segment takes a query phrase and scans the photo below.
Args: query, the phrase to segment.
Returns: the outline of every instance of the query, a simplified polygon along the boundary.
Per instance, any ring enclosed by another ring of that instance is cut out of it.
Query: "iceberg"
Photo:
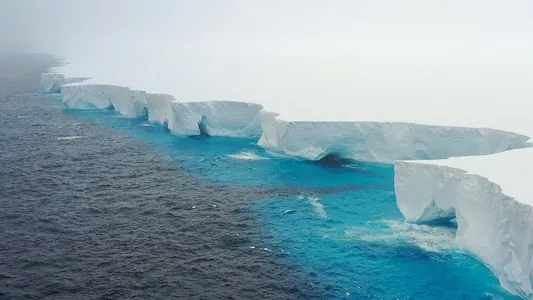
[[[443,160],[427,161],[401,161],[394,164],[395,177],[394,182],[397,204],[407,222],[428,224],[444,222],[455,218],[458,226],[456,237],[457,244],[471,253],[487,265],[497,277],[501,285],[508,291],[525,299],[533,299],[533,205],[529,181],[533,176],[533,148],[524,148],[490,155],[452,158]]]
[[[329,155],[366,162],[392,163],[397,160],[438,159],[451,157],[488,154],[525,147],[529,137],[520,134],[487,128],[479,128],[425,125],[399,122],[374,122],[288,121],[279,119],[277,113],[263,111],[263,106],[258,104],[234,101],[215,101],[181,102],[166,94],[151,94],[141,90],[133,90],[122,86],[88,82],[61,85],[62,102],[69,108],[78,109],[113,109],[128,117],[144,117],[150,121],[165,125],[175,135],[200,135],[242,137],[260,137],[258,144],[273,155],[290,156],[308,160],[319,160]]]
[[[518,148],[524,148],[529,138],[524,135],[488,128],[479,128],[425,125],[411,123],[391,122],[374,122],[290,121],[279,119],[276,113],[262,111],[260,116],[263,133],[258,143],[262,147],[273,154],[292,156],[308,160],[319,160],[329,155],[366,162],[392,163],[397,160],[438,159],[461,156],[490,154]]]

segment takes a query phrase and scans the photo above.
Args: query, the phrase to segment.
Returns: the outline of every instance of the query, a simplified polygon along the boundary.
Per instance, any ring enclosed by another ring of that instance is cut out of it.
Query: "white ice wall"
[[[88,85],[72,84],[70,85],[65,85],[61,87],[61,95],[63,103],[69,108],[78,109],[107,109],[112,106],[111,99],[117,96],[123,96],[127,91],[127,89],[121,87],[105,85]],[[120,105],[116,106],[120,108]]]
[[[202,127],[205,134],[214,136],[261,137],[258,144],[271,153],[276,155],[291,156],[308,160],[319,160],[330,154],[349,159],[371,162],[391,163],[397,160],[438,159],[461,156],[490,154],[525,147],[529,138],[523,135],[494,129],[424,125],[408,123],[386,122],[321,122],[287,121],[279,119],[276,113],[262,111],[263,107],[259,104],[231,101],[179,102],[172,95],[160,94],[152,94],[139,90],[132,90],[126,87],[87,82],[62,85],[61,92],[63,102],[67,107],[77,109],[102,109],[113,108],[125,116],[138,117],[146,115],[150,121],[167,125],[171,132],[178,135],[199,135]],[[59,82],[69,80],[57,75],[52,76],[46,75],[46,82],[56,82],[52,85],[56,87]]]
[[[106,109],[111,108],[128,117],[148,117],[149,121],[166,125],[173,134],[180,135],[200,135],[200,125],[204,128],[206,134],[213,136],[256,137],[261,136],[261,127],[258,115],[263,106],[257,104],[232,101],[178,102],[173,96],[164,94],[152,94],[139,90],[132,90],[126,87],[113,85],[86,83],[64,85],[60,88],[63,103],[69,108],[76,109]],[[45,78],[58,79],[54,82],[58,83],[65,80],[62,76],[55,77],[47,76]]]
[[[526,299],[533,299],[533,207],[503,193],[500,186],[484,177],[459,169],[416,162],[396,162],[395,167],[395,190],[398,206],[407,221],[422,223],[436,222],[456,217],[458,228],[456,236],[457,243],[483,261],[499,279],[501,285],[510,292]]]
[[[263,134],[258,144],[272,153],[297,157],[309,160],[318,160],[330,154],[359,161],[392,163],[397,160],[428,159],[437,159],[458,156],[477,155],[493,153],[524,147],[529,138],[523,135],[493,129],[424,125],[408,123],[382,122],[311,122],[297,121],[293,122],[278,119],[276,113],[262,112],[261,119]]]
[[[171,104],[172,112],[172,118],[169,123],[169,128],[174,134],[195,135],[201,134],[198,124],[201,121],[206,134],[213,136],[255,137],[261,136],[261,127],[258,115],[263,106],[251,103],[228,101],[187,102],[178,102],[176,101]]]
[[[43,73],[41,76],[41,87],[44,92],[49,93],[61,93],[61,86],[71,83],[75,83],[80,82],[87,80],[87,78],[65,78],[64,74],[58,73]]]
[[[170,107],[171,102],[175,101],[174,97],[170,95],[164,94],[147,94],[147,98],[148,120],[154,122],[162,124],[168,123],[171,118],[172,113]]]

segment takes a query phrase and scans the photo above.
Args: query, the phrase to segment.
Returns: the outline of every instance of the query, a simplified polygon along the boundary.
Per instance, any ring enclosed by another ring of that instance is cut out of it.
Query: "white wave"
[[[150,123],[142,123],[138,126],[145,127],[154,127],[154,125]]]
[[[501,296],[494,294],[490,292],[485,292],[484,295],[487,299],[499,300],[503,300],[504,298]]]
[[[455,241],[455,236],[456,230],[452,228],[412,224],[394,220],[383,220],[376,222],[370,222],[365,226],[355,226],[345,231],[345,236],[362,240],[375,242],[396,243],[408,242],[428,252],[439,252],[458,251],[460,250]]]
[[[322,218],[328,218],[328,217],[323,205],[319,201],[320,199],[316,196],[311,196],[307,197],[307,199],[308,203],[311,204],[314,208],[316,213]]]
[[[228,155],[230,157],[235,159],[248,160],[261,160],[268,159],[267,157],[263,157],[251,152],[244,151],[236,154],[232,154]]]
[[[65,137],[57,137],[58,140],[70,140],[77,139],[86,138],[86,136],[67,136]]]

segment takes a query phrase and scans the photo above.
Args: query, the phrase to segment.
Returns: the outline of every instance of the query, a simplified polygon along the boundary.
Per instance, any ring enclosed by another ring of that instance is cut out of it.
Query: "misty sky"
[[[427,123],[508,127],[502,129],[513,129],[528,122],[533,80],[533,0],[496,1],[492,0],[449,1],[408,0],[404,1],[364,0],[310,1],[298,0],[192,0],[129,1],[125,0],[0,0],[0,42],[3,50],[49,52],[68,58],[71,63],[64,71],[73,76],[91,76],[101,82],[119,84],[155,92],[166,92],[183,101],[210,100],[236,100],[263,103],[267,108],[297,119],[324,119],[414,121]],[[510,106],[523,108],[511,111]]]

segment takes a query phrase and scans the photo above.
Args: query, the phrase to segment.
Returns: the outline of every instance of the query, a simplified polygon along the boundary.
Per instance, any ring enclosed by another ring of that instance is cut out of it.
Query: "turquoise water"
[[[257,139],[218,137],[180,137],[170,134],[162,125],[152,124],[140,119],[125,118],[113,111],[91,111],[67,110],[66,112],[84,118],[98,122],[106,126],[122,130],[133,137],[141,140],[151,145],[197,174],[208,178],[213,182],[244,185],[299,186],[327,187],[334,186],[344,186],[376,184],[391,184],[390,180],[378,180],[374,178],[370,179],[366,174],[373,174],[382,167],[366,164],[351,164],[345,167],[340,167],[336,164],[325,165],[313,162],[301,161],[290,159],[281,159],[270,156],[257,146]]]
[[[222,184],[260,186],[331,187],[345,186],[344,191],[317,195],[310,193],[255,201],[249,204],[262,224],[266,239],[256,241],[249,251],[266,251],[294,262],[306,270],[310,281],[317,282],[334,298],[371,299],[514,299],[500,287],[497,280],[485,266],[455,247],[453,240],[455,233],[453,223],[446,227],[431,227],[405,224],[396,206],[393,185],[393,169],[389,166],[342,162],[317,163],[271,157],[256,145],[255,139],[183,137],[173,136],[161,126],[150,124],[143,120],[124,118],[114,112],[76,111],[68,110],[64,112],[122,131],[135,138],[141,140],[174,159],[191,172],[200,176],[211,182]]]
[[[394,195],[391,190],[371,188],[332,195],[303,197],[287,197],[258,201],[252,204],[256,210],[272,243],[271,251],[282,253],[302,266],[338,298],[371,299],[512,299],[499,286],[498,282],[485,266],[456,248],[453,242],[455,231],[454,226],[438,228],[405,224],[394,205]]]

